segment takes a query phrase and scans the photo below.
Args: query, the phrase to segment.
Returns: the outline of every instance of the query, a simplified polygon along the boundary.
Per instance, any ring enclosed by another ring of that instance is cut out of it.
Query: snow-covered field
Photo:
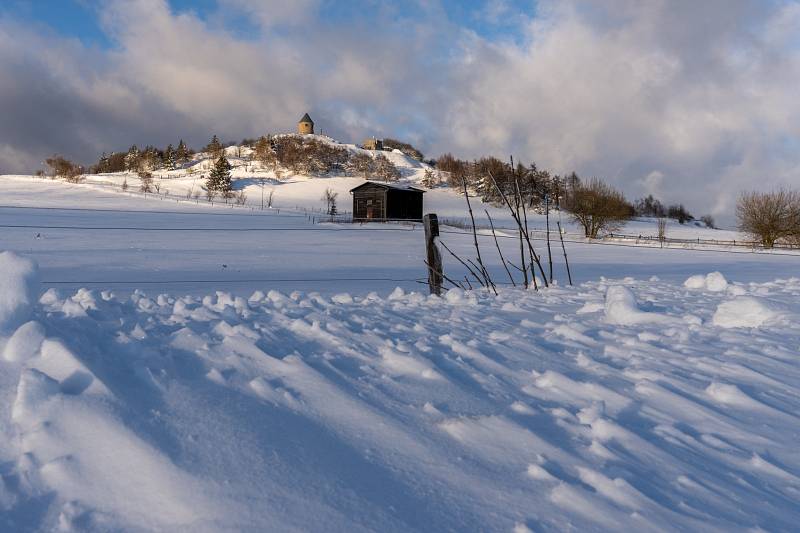
[[[553,255],[560,286],[536,293],[503,287],[499,296],[450,290],[443,299],[424,295],[423,234],[418,226],[313,224],[293,206],[319,204],[316,188],[351,178],[295,181],[306,191],[292,199],[288,184],[276,186],[279,213],[132,196],[102,184],[73,186],[46,180],[0,178],[0,251],[0,306],[0,531],[397,531],[794,530],[800,518],[800,282],[796,256],[567,243],[576,286],[567,287],[559,253]],[[459,217],[457,195],[438,190],[426,196],[426,210]],[[471,234],[445,233],[441,238],[458,253],[471,257]],[[485,257],[497,281],[505,281],[490,238],[484,237]],[[518,244],[512,239],[500,240],[510,258]],[[445,271],[458,276],[457,264],[445,255]]]

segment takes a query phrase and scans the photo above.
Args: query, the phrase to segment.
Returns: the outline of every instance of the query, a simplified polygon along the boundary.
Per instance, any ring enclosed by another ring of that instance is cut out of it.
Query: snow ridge
[[[2,426],[0,504],[6,526],[13,529],[222,531],[305,530],[351,531],[462,530],[791,530],[800,518],[800,463],[795,436],[800,405],[799,325],[793,320],[765,320],[755,327],[719,327],[716,308],[741,296],[710,291],[687,297],[684,287],[659,282],[627,280],[610,284],[604,281],[534,293],[506,289],[497,297],[455,291],[446,298],[396,291],[391,297],[257,292],[247,299],[220,292],[204,297],[134,294],[124,297],[85,289],[68,296],[50,290],[27,312],[17,290],[3,303],[23,322],[2,341]],[[747,294],[783,305],[785,317],[796,312],[800,279],[748,285]],[[37,290],[28,280],[31,270],[21,269],[5,286]],[[9,264],[22,264],[17,256],[4,255]]]

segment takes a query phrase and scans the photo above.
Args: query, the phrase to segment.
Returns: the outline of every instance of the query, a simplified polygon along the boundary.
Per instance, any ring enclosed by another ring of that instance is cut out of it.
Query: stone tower
[[[314,134],[314,122],[310,117],[307,112],[301,119],[298,123],[298,134]]]

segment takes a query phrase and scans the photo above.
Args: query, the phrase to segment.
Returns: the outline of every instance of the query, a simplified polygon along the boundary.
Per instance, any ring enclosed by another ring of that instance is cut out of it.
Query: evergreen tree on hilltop
[[[174,170],[176,167],[176,155],[172,144],[169,144],[164,152],[164,166],[169,170]]]
[[[181,139],[178,145],[175,155],[175,159],[177,163],[181,164],[185,164],[189,159],[189,152],[185,143],[185,142]]]
[[[125,170],[130,171],[138,171],[140,164],[140,153],[138,147],[134,144],[128,151],[125,157]]]
[[[210,143],[206,146],[205,150],[209,155],[213,159],[217,160],[224,155],[223,151],[223,147],[221,143],[216,135],[214,135]]]
[[[210,174],[206,184],[207,189],[219,192],[225,197],[229,197],[232,190],[231,171],[231,166],[227,159],[222,155],[216,162]]]

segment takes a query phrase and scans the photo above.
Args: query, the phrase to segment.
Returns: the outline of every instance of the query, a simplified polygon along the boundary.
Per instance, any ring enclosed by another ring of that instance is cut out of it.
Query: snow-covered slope
[[[0,368],[0,518],[3,530],[125,531],[407,531],[792,530],[800,519],[800,453],[797,446],[800,387],[798,280],[724,284],[716,273],[709,283],[676,284],[653,281],[597,281],[536,294],[508,288],[497,297],[451,290],[444,299],[395,291],[389,297],[256,292],[247,299],[220,292],[203,297],[119,295],[107,291],[45,292],[41,297],[34,264],[13,254],[0,254]]]

